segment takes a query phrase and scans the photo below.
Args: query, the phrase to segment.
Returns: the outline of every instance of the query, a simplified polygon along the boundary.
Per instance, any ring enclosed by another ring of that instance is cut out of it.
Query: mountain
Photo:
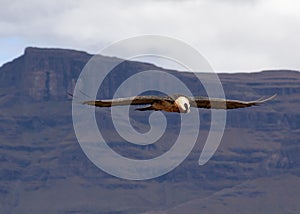
[[[204,198],[191,200],[173,208],[164,211],[152,212],[146,212],[149,214],[159,214],[168,213],[172,214],[187,213],[197,213],[194,211],[201,210],[201,213],[229,213],[233,212],[238,213],[298,213],[300,208],[298,203],[299,197],[300,185],[290,185],[293,184],[299,184],[299,178],[300,177],[288,174],[274,176],[273,179],[267,178],[259,178],[252,180],[246,181],[240,184],[230,188],[226,188],[212,194]]]
[[[187,212],[192,213],[231,212],[248,213],[298,213],[300,209],[297,200],[300,196],[300,162],[299,153],[300,115],[299,111],[300,97],[300,75],[298,71],[281,70],[265,71],[252,73],[218,74],[223,86],[226,97],[230,99],[250,100],[265,96],[277,95],[276,99],[258,107],[228,111],[226,127],[221,143],[213,157],[203,166],[198,166],[198,159],[209,132],[211,112],[207,110],[200,110],[200,134],[194,149],[184,162],[166,175],[153,179],[142,181],[130,181],[114,177],[97,168],[85,155],[76,139],[72,121],[72,104],[67,92],[72,92],[76,82],[83,68],[93,55],[80,51],[57,49],[27,48],[23,55],[0,67],[0,207],[1,213],[176,213]],[[103,125],[103,134],[109,140],[113,149],[117,152],[136,159],[154,157],[168,150],[178,135],[178,117],[171,114],[166,114],[168,122],[167,132],[159,142],[142,148],[127,143],[114,131],[109,110],[101,109],[96,112],[98,123]],[[173,75],[188,85],[193,94],[206,95],[205,91],[193,73],[167,70],[148,63],[124,61],[107,76],[97,97],[111,98],[122,82],[131,76],[145,70],[154,70],[163,71]],[[147,131],[149,114],[130,111],[133,126],[141,131]],[[120,61],[119,58],[100,56],[101,66],[108,66]],[[135,88],[130,88],[123,93],[135,96]],[[195,74],[205,78],[209,78],[209,74]],[[161,81],[156,83],[164,87],[165,82]],[[137,87],[144,82],[137,82]]]

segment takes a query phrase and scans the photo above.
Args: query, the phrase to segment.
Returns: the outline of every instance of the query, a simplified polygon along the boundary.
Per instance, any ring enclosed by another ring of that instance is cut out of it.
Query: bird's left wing
[[[135,97],[119,98],[114,99],[102,100],[86,101],[82,102],[82,104],[93,105],[91,106],[102,107],[121,106],[128,105],[140,105],[153,104],[151,103],[162,101],[170,98],[166,96],[133,96]]]
[[[191,97],[189,98],[191,102],[190,103],[192,107],[201,108],[206,108],[211,109],[209,108],[218,109],[228,109],[243,108],[261,104],[267,101],[274,99],[276,96],[276,94],[266,99],[262,98],[254,101],[248,101],[232,100],[215,98],[201,97]]]

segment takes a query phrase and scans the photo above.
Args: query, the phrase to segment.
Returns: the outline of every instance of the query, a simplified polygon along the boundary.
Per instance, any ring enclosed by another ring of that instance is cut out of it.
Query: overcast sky
[[[67,1],[13,0],[0,0],[1,5],[0,20],[0,65],[13,59],[22,54],[26,46],[68,48],[86,51],[90,53],[96,53],[104,47],[111,43],[128,37],[146,34],[155,34],[169,36],[182,40],[197,49],[210,63],[216,71],[228,72],[255,71],[266,69],[289,69],[300,70],[300,1],[296,0],[175,0],[131,0],[87,1],[81,0],[77,1],[65,0]]]

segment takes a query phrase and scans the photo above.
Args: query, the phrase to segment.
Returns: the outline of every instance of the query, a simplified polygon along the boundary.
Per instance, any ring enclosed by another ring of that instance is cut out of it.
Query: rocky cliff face
[[[66,91],[72,89],[77,78],[82,69],[91,56],[85,52],[57,49],[26,48],[24,55],[16,59],[12,62],[5,64],[1,69],[1,87],[7,87],[12,89],[15,95],[23,96],[31,98],[32,100],[39,101],[53,99],[62,99],[66,98]]]
[[[159,178],[141,182],[121,180],[113,177],[96,168],[87,158],[77,142],[72,125],[71,104],[66,92],[71,92],[81,71],[92,55],[78,51],[54,49],[27,48],[22,56],[0,67],[0,210],[6,213],[97,213],[101,212],[138,213],[147,211],[168,209],[182,204],[191,212],[211,212],[216,209],[211,204],[218,202],[218,208],[227,205],[225,209],[234,212],[242,200],[251,202],[251,212],[260,212],[259,207],[255,208],[256,203],[253,198],[258,197],[271,208],[273,203],[283,207],[283,211],[300,211],[298,207],[288,202],[300,196],[299,190],[291,188],[272,188],[272,184],[299,186],[300,166],[300,148],[299,144],[300,124],[300,73],[296,71],[268,71],[246,74],[219,74],[227,98],[249,100],[278,93],[276,99],[259,107],[229,111],[227,115],[227,124],[221,144],[217,152],[206,165],[199,167],[197,163],[204,141],[207,136],[210,122],[210,110],[204,110],[200,112],[201,126],[199,139],[193,151],[185,161],[173,171]],[[174,118],[170,118],[171,123],[165,141],[141,149],[125,143],[112,130],[109,111],[99,109],[98,118],[104,126],[105,135],[111,140],[112,148],[120,153],[137,158],[154,156],[162,153],[172,145],[172,140],[178,137],[173,129],[178,131]],[[145,70],[162,69],[150,64],[126,61],[114,70],[102,87],[99,97],[110,98],[123,80],[135,73]],[[205,94],[193,76],[188,73],[169,71],[186,83],[194,93]],[[133,125],[147,129],[148,114],[132,114]],[[117,58],[102,57],[104,67]],[[135,91],[128,91],[130,95]],[[253,185],[256,189],[250,190]]]

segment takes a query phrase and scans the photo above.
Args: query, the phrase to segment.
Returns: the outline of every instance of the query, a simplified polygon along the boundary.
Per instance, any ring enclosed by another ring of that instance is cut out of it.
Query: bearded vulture
[[[174,112],[181,113],[186,113],[190,112],[191,107],[197,108],[218,109],[232,109],[248,107],[258,105],[275,98],[276,94],[266,99],[262,98],[254,101],[248,101],[232,100],[215,98],[201,97],[191,97],[178,94],[167,96],[136,96],[124,98],[119,98],[107,100],[103,100],[85,101],[81,104],[93,105],[91,106],[102,107],[122,106],[129,105],[147,105],[146,107],[140,108],[134,110],[143,111],[151,110],[158,111]]]

